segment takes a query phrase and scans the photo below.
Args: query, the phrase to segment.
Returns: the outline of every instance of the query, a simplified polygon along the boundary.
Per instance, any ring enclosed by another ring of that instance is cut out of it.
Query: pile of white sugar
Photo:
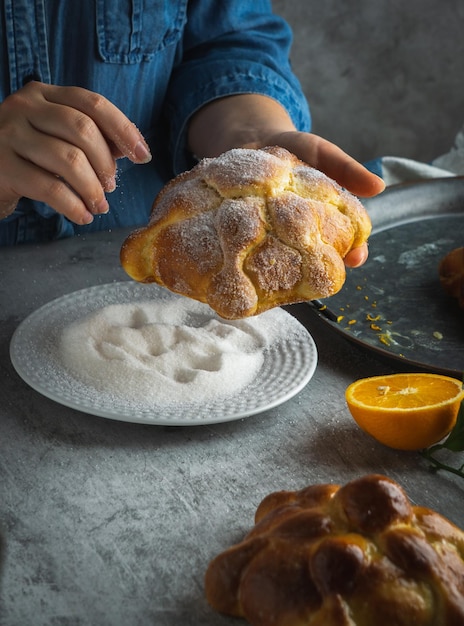
[[[238,321],[229,321],[219,318],[205,305],[186,298],[170,300],[117,304],[106,306],[65,327],[60,337],[59,350],[62,364],[79,381],[101,393],[145,403],[166,404],[205,401],[238,393],[254,379],[262,366],[264,349],[278,337],[288,315],[280,309],[269,311],[257,317]]]

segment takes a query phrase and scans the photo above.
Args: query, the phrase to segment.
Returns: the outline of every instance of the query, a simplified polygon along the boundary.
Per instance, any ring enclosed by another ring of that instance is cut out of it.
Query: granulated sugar
[[[106,306],[65,327],[60,337],[59,350],[63,365],[78,379],[99,392],[122,398],[159,404],[185,403],[219,398],[238,393],[255,378],[263,363],[263,351],[277,337],[285,315],[281,310],[270,311],[258,317],[237,321],[227,321],[215,316],[208,307],[192,300],[179,298],[172,301],[154,301]]]

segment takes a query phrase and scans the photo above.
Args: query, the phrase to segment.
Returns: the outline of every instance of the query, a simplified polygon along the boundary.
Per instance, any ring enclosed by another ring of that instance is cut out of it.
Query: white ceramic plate
[[[64,327],[108,305],[171,299],[181,297],[157,286],[140,284],[133,282],[123,282],[88,288],[61,297],[45,305],[26,318],[15,331],[10,344],[10,354],[13,365],[17,372],[28,385],[43,395],[61,404],[86,413],[120,421],[158,425],[200,425],[236,420],[268,410],[281,404],[297,394],[312,378],[317,364],[317,350],[311,335],[296,319],[282,309],[275,309],[272,313],[282,316],[282,332],[264,350],[262,366],[254,380],[238,393],[207,402],[179,402],[168,405],[158,405],[149,402],[145,405],[140,401],[134,402],[123,396],[104,392],[97,395],[78,379],[63,364],[57,346]],[[205,316],[214,317],[215,313],[205,306]]]

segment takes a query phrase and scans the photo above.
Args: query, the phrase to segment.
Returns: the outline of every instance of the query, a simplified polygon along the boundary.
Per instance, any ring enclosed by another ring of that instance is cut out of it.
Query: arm
[[[289,57],[292,36],[288,25],[272,12],[270,3],[265,0],[231,0],[220,5],[216,0],[191,0],[189,16],[183,42],[183,57],[173,73],[167,95],[166,109],[171,125],[171,149],[175,174],[192,166],[189,156],[192,152],[198,157],[215,155],[233,147],[258,147],[275,144],[286,148],[311,165],[321,170],[354,193],[367,196],[375,195],[384,188],[383,182],[333,144],[309,133],[311,121],[307,103],[297,79],[290,68]],[[350,252],[346,264],[359,265],[367,258],[367,246]]]
[[[276,100],[257,94],[243,94],[217,100],[200,109],[192,118],[189,127],[188,138],[190,150],[199,157],[208,156],[216,156],[222,152],[235,147],[259,148],[271,145],[279,145],[294,153],[302,160],[323,172],[356,195],[367,197],[376,195],[384,189],[383,181],[335,145],[330,142],[310,133],[298,132],[286,110]]]
[[[233,113],[228,104],[235,105],[239,96],[267,96],[267,100],[280,103],[282,128],[310,131],[311,121],[307,102],[302,92],[300,84],[291,69],[289,58],[292,34],[288,24],[278,16],[273,14],[269,0],[230,0],[223,2],[216,0],[190,0],[188,17],[182,43],[182,55],[172,74],[167,92],[165,113],[170,125],[170,148],[173,159],[173,169],[176,174],[191,167],[188,133],[190,121],[200,110],[207,111],[208,118],[216,111],[215,120],[220,123],[212,129],[219,129],[222,135],[225,125],[220,124],[222,112],[226,114],[228,123]],[[245,115],[248,115],[248,127],[257,119],[249,115],[250,111],[241,107],[240,111],[241,123],[246,122]],[[225,139],[221,145],[231,147]]]
[[[335,145],[313,134],[297,131],[285,109],[276,101],[265,96],[253,94],[243,94],[214,101],[198,111],[191,119],[188,136],[190,149],[198,157],[215,156],[231,148],[238,147],[260,148],[269,145],[279,145],[286,148],[308,164],[322,171],[355,194],[368,197],[380,193],[384,188],[384,183],[380,178],[370,172]],[[345,259],[346,266],[355,267],[361,265],[368,257],[367,245],[351,250]]]

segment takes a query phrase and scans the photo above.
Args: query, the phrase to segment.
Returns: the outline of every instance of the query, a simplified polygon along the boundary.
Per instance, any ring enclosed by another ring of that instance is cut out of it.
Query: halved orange
[[[351,414],[361,429],[386,446],[403,450],[417,450],[424,449],[443,439],[452,429],[456,421],[461,401],[464,399],[463,383],[459,380],[445,375],[422,373],[401,373],[360,379],[349,385],[345,394],[347,404]]]

